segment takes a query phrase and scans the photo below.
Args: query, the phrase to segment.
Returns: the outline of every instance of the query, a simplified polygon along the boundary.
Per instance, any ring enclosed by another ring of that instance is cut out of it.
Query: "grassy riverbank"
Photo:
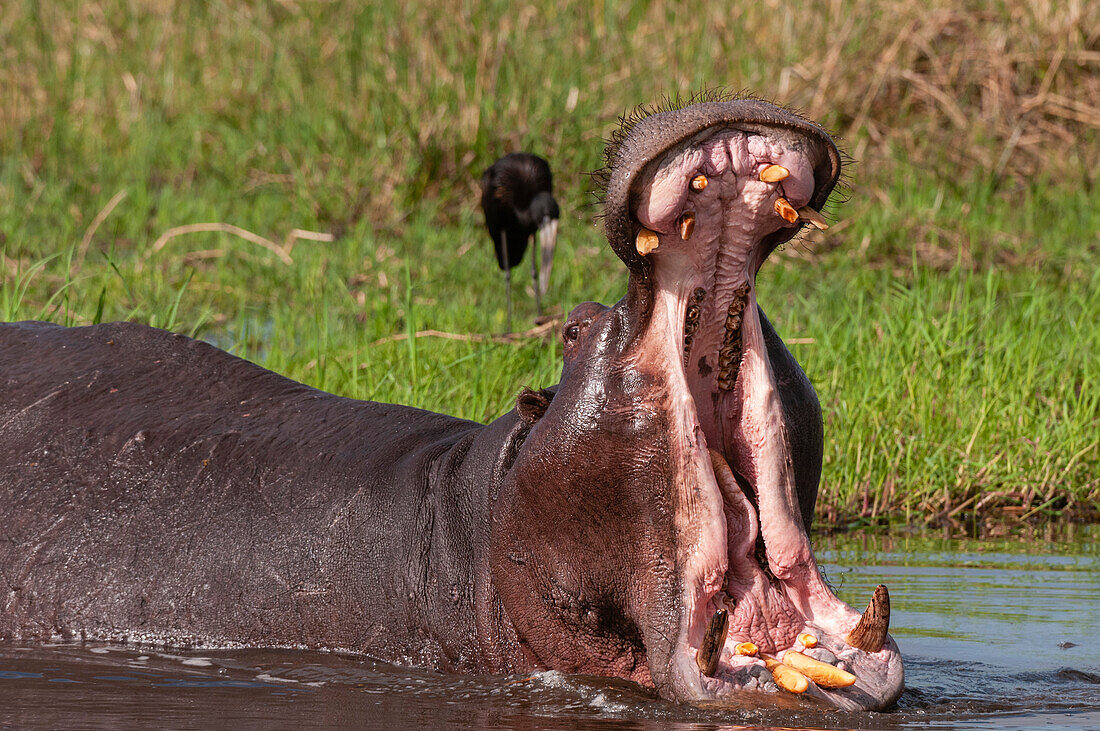
[[[761,301],[817,387],[826,413],[826,462],[819,514],[826,525],[893,519],[929,523],[1100,517],[1100,222],[1096,170],[1100,163],[1100,12],[1092,5],[1038,11],[1013,2],[983,14],[902,2],[810,3],[735,6],[651,4],[537,3],[514,12],[512,3],[356,4],[287,2],[265,5],[102,1],[5,3],[0,15],[0,317],[71,323],[129,318],[197,335],[308,383],[346,395],[406,403],[485,421],[507,410],[520,386],[555,382],[561,350],[540,332],[508,342],[488,338],[504,326],[502,286],[476,211],[476,177],[501,152],[525,147],[552,160],[564,216],[551,299],[558,315],[584,299],[612,302],[622,294],[625,276],[596,229],[586,173],[600,166],[601,140],[630,106],[715,85],[745,88],[801,108],[839,133],[853,158],[846,201],[833,202],[839,224],[780,251],[762,272]],[[257,237],[177,228],[200,223],[230,224]],[[532,322],[532,307],[517,269],[518,322]],[[460,337],[407,336],[426,329]]]

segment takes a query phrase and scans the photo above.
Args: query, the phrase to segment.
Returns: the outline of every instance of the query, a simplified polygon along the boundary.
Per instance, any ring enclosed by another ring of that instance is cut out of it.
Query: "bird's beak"
[[[541,296],[545,296],[548,290],[553,261],[553,255],[556,243],[558,224],[558,220],[547,218],[540,226],[538,230],[540,261],[538,280],[537,285]]]

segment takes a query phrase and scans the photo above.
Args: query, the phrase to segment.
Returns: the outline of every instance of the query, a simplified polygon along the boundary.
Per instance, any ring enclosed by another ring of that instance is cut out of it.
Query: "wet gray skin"
[[[839,156],[829,137],[816,125],[761,101],[714,101],[652,115],[626,126],[607,153],[605,222],[609,243],[631,272],[626,297],[612,307],[581,305],[564,328],[565,362],[560,385],[522,393],[514,410],[487,426],[400,406],[341,398],[308,388],[191,339],[125,323],[68,329],[35,322],[0,328],[0,639],[122,639],[173,645],[332,648],[362,653],[390,662],[461,672],[513,673],[548,669],[627,678],[675,700],[743,706],[807,701],[854,709],[886,708],[901,694],[903,672],[896,645],[886,634],[889,602],[883,589],[865,618],[835,597],[819,575],[808,536],[823,455],[820,407],[808,381],[756,304],[755,276],[765,257],[822,207],[840,172]],[[852,674],[855,683],[839,688],[812,679],[792,686],[786,651],[803,649]],[[756,656],[737,654],[743,641],[756,645]]]

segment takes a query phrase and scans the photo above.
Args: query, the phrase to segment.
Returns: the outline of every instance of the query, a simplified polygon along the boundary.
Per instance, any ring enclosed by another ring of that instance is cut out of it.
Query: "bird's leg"
[[[532,250],[530,259],[531,261],[531,270],[537,316],[542,317],[539,286],[537,254],[538,250]]]
[[[506,284],[506,334],[510,334],[512,330],[511,280],[511,263],[508,256],[508,250],[507,231],[501,231],[502,251],[504,262],[504,269]]]
[[[511,269],[509,268],[505,270],[506,288],[506,305],[507,309],[506,328],[506,334],[510,334],[512,331],[512,315],[511,292]]]

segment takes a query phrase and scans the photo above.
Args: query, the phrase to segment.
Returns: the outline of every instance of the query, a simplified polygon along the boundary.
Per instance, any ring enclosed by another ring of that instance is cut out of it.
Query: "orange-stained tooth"
[[[681,238],[686,241],[690,239],[694,230],[695,220],[695,214],[692,212],[685,212],[680,218],[679,223],[679,227]]]
[[[705,190],[709,182],[706,176],[702,174],[697,175],[691,180],[690,185],[691,189],[698,192]]]
[[[799,218],[798,212],[785,198],[779,197],[774,204],[774,211],[789,223],[795,223]]]
[[[658,248],[659,244],[659,240],[656,233],[646,228],[642,228],[639,232],[636,239],[636,249],[640,255],[645,256],[649,253]]]
[[[753,642],[740,642],[735,647],[735,655],[752,657],[758,655],[758,648]]]
[[[808,689],[809,681],[802,673],[770,656],[762,655],[766,668],[771,672],[777,685],[790,692],[800,694]]]
[[[800,633],[797,638],[798,642],[804,646],[802,647],[811,648],[816,647],[818,643],[818,639],[814,635],[807,633]]]
[[[790,174],[789,170],[782,166],[773,164],[764,168],[760,173],[760,180],[771,183],[780,182],[786,179]]]
[[[796,651],[790,650],[783,654],[782,662],[812,680],[821,687],[832,688],[848,687],[856,683],[857,677],[830,664],[819,661]]]
[[[807,221],[820,230],[825,230],[829,227],[823,216],[816,210],[808,206],[797,209],[797,212],[800,218]]]

